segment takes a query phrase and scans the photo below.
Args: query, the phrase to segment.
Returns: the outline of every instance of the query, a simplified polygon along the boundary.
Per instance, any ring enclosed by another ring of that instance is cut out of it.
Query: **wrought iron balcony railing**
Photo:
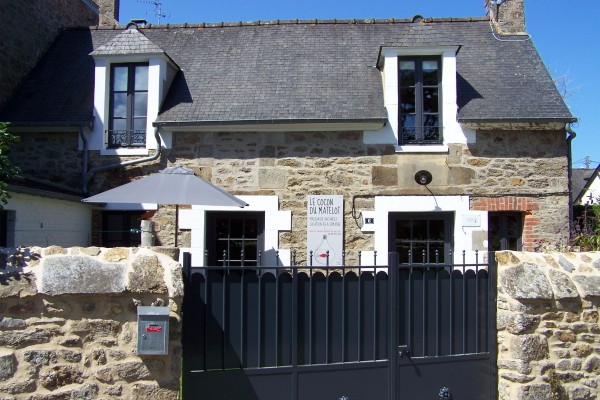
[[[144,147],[146,143],[146,130],[107,130],[108,148],[133,147]]]
[[[420,127],[401,127],[401,135],[400,144],[441,144],[442,140],[441,129],[435,126],[424,126]]]

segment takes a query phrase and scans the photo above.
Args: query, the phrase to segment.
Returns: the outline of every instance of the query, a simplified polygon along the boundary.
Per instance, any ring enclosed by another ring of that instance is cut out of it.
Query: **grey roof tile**
[[[107,43],[99,47],[90,53],[92,56],[107,55],[123,55],[146,54],[164,54],[164,51],[153,43],[147,38],[136,28],[130,28],[123,31]]]
[[[531,41],[500,41],[494,38],[487,20],[465,20],[445,19],[418,25],[406,20],[335,21],[331,24],[320,21],[297,21],[258,23],[210,24],[143,28],[138,31],[78,29],[64,31],[14,97],[0,113],[0,119],[25,124],[89,120],[93,107],[94,62],[91,55],[112,51],[145,52],[164,51],[180,68],[160,110],[159,121],[187,121],[328,120],[357,120],[385,118],[381,74],[375,67],[381,45],[387,43],[410,45],[412,41],[424,46],[462,45],[457,57],[457,82],[459,120],[573,119]],[[122,39],[128,35],[135,36],[133,48],[123,46]]]

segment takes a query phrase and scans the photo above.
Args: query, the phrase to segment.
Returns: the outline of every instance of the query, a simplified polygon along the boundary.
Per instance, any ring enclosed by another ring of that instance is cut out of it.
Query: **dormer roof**
[[[130,27],[117,35],[108,42],[91,52],[90,55],[95,56],[131,55],[143,55],[166,54],[165,51],[151,41],[135,27]]]

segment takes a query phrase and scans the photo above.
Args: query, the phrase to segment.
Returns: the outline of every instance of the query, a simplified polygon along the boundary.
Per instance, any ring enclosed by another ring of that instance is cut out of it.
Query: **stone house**
[[[129,233],[143,218],[152,220],[157,244],[173,245],[176,231],[178,242],[193,253],[194,264],[223,262],[271,265],[360,262],[385,264],[388,250],[417,261],[462,261],[462,252],[513,249],[531,250],[543,243],[555,244],[567,241],[569,230],[569,148],[573,134],[568,124],[574,121],[525,29],[524,0],[505,2],[486,1],[487,17],[431,19],[418,16],[411,19],[271,21],[153,26],[138,22],[122,27],[64,29],[0,115],[22,139],[11,154],[25,176],[78,190],[83,198],[175,164],[181,165],[246,201],[250,206],[241,210],[193,205],[179,208],[153,204],[107,204],[93,208],[90,244],[108,246],[136,246],[138,237]]]
[[[576,205],[597,204],[600,196],[600,165],[595,168],[577,168],[572,170],[572,203]]]

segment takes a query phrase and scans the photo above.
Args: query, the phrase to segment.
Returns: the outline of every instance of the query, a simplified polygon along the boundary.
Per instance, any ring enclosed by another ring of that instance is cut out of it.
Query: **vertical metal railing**
[[[205,370],[232,368],[234,363],[241,368],[259,368],[388,360],[398,351],[390,344],[407,345],[415,357],[454,355],[488,351],[491,333],[484,328],[490,317],[488,307],[493,300],[488,264],[482,264],[477,253],[473,264],[468,264],[464,253],[461,264],[439,263],[403,264],[391,256],[387,267],[365,266],[314,266],[310,263],[306,266],[278,267],[230,266],[226,259],[220,260],[221,267],[186,267],[186,281],[191,282],[193,274],[199,274],[197,301],[201,303],[204,332],[198,335],[201,341],[202,366]],[[395,343],[400,337],[407,343]]]

